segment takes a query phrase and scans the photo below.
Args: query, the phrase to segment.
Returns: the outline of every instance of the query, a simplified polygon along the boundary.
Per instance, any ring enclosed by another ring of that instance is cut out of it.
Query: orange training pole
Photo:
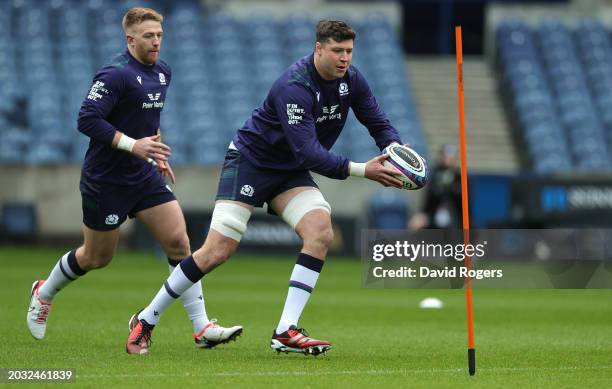
[[[461,26],[455,26],[456,46],[457,80],[460,139],[461,175],[462,205],[462,214],[464,237],[464,244],[468,245],[470,241],[469,230],[470,230],[468,197],[467,176],[466,139],[465,123],[464,100],[463,68],[462,41]],[[476,371],[474,338],[473,317],[471,277],[466,277],[466,296],[468,341],[468,357],[469,375],[474,375]],[[466,267],[469,271],[471,264],[471,259],[469,256],[465,258]]]

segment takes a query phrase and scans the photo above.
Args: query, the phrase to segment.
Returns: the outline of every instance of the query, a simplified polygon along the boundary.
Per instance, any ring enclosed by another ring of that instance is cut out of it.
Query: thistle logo
[[[243,187],[241,189],[240,194],[241,194],[248,197],[252,197],[254,193],[254,190],[252,186],[248,185],[243,185]]]
[[[105,222],[106,225],[115,225],[117,224],[119,219],[117,214],[111,214],[106,217]]]
[[[343,82],[339,84],[339,94],[340,96],[344,96],[349,94],[349,91],[347,83]]]
[[[163,73],[159,73],[159,77],[160,85],[166,85],[166,83],[165,74]]]
[[[141,76],[137,76],[137,81],[140,82],[138,83],[142,85],[142,80]]]

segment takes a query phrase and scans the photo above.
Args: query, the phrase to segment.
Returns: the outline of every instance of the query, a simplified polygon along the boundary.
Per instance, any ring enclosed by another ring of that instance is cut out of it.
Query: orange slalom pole
[[[464,239],[464,244],[469,244],[470,240],[469,206],[468,199],[466,141],[465,119],[464,96],[463,70],[462,37],[461,26],[455,26],[456,48],[457,79],[460,143],[461,173],[462,209],[462,215]],[[472,295],[472,290],[471,279],[468,275],[466,278],[466,297],[467,319],[468,341],[468,364],[470,377],[474,375],[476,371],[474,336]],[[465,260],[466,268],[469,270],[471,266],[471,259],[468,255]]]

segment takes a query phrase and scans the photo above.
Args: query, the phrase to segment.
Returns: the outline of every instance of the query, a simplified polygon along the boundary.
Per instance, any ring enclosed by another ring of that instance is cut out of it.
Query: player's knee
[[[84,270],[89,270],[98,269],[102,268],[106,266],[111,262],[114,255],[114,249],[104,248],[105,249],[94,250],[90,250],[84,249],[83,256],[79,262],[79,263]]]
[[[334,239],[334,234],[333,229],[330,222],[329,227],[326,227],[323,231],[322,229],[317,237],[317,241],[322,245],[327,248],[331,247],[332,244]]]
[[[182,231],[183,232],[173,232],[168,238],[166,243],[166,247],[167,255],[173,258],[178,257],[183,258],[189,255],[190,251],[190,244],[188,236],[186,232]]]
[[[236,245],[232,242],[226,239],[220,241],[208,249],[207,257],[213,264],[218,265],[222,264],[234,254],[236,250]]]
[[[328,249],[332,244],[334,238],[334,234],[330,218],[310,218],[305,221],[301,235],[304,241],[304,244],[308,246],[315,246],[321,248]]]

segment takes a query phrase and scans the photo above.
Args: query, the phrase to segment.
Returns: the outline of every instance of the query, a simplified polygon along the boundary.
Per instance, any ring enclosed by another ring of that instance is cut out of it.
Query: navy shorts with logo
[[[221,173],[216,200],[229,200],[238,201],[258,207],[262,207],[264,203],[268,203],[278,195],[292,188],[304,186],[319,188],[308,171],[290,171],[259,169],[254,166],[237,150],[229,149],[226,154]],[[268,212],[272,211],[268,206]]]
[[[99,231],[109,231],[118,228],[128,217],[132,218],[138,212],[176,199],[170,188],[160,174],[156,174],[142,184],[127,187],[107,184],[96,184],[82,177],[80,184],[82,199],[83,223],[91,229]]]

